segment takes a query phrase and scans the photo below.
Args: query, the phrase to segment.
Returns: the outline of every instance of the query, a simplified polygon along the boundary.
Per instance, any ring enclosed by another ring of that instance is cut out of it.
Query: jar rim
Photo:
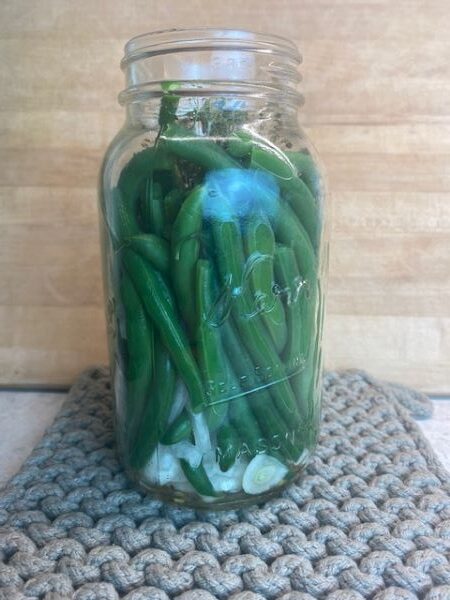
[[[242,50],[259,53],[284,55],[296,63],[301,64],[302,58],[295,43],[287,38],[274,34],[259,33],[250,30],[225,28],[200,27],[202,28],[177,28],[158,30],[138,35],[130,39],[124,47],[124,56],[121,62],[121,68],[125,69],[129,63],[144,57],[178,52],[207,50]]]

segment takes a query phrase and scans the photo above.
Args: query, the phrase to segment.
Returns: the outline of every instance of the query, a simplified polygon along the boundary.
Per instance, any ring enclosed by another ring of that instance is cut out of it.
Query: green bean
[[[294,251],[300,272],[303,277],[310,286],[314,286],[317,276],[317,262],[314,250],[306,231],[299,222],[292,210],[286,203],[280,203],[278,216],[275,230],[275,234],[278,241],[287,246],[292,246]]]
[[[197,300],[197,313],[196,317],[197,327],[196,337],[198,358],[201,372],[205,385],[205,395],[208,406],[207,413],[207,419],[210,430],[214,430],[223,423],[228,409],[226,400],[240,391],[238,386],[229,378],[224,361],[224,352],[222,346],[220,334],[217,324],[212,321],[213,317],[214,302],[213,273],[211,264],[208,260],[200,259],[197,264],[195,296]]]
[[[251,167],[269,172],[277,179],[281,189],[293,208],[298,218],[303,225],[310,238],[313,247],[316,247],[318,243],[318,211],[315,199],[304,182],[296,176],[295,169],[282,151],[277,151],[255,144],[252,151],[251,163]]]
[[[239,452],[246,454],[250,457],[257,455],[262,435],[261,430],[251,411],[246,395],[242,393],[231,398],[228,404],[228,417],[230,423],[238,433],[240,439]],[[240,389],[238,381],[231,363],[224,352],[224,366],[226,374],[225,378],[230,381],[233,389]]]
[[[195,297],[193,293],[195,286],[195,276],[197,261],[200,250],[200,238],[202,222],[203,196],[204,192],[202,187],[196,187],[189,195],[183,203],[181,207],[172,229],[172,277],[173,285],[180,309],[190,331],[194,333],[196,324],[195,307]]]
[[[173,422],[168,428],[164,434],[161,439],[161,443],[166,445],[170,445],[175,444],[185,439],[189,438],[192,432],[192,427],[189,415],[186,409],[184,409]]]
[[[315,372],[312,391],[312,402],[314,402],[313,409],[314,414],[313,417],[313,423],[315,426],[316,432],[315,430],[316,437],[312,441],[312,446],[317,440],[321,413],[320,408],[320,399],[322,395],[322,386],[323,364],[323,355],[321,343],[321,335],[317,339],[317,344],[315,350],[314,360]]]
[[[133,439],[138,424],[148,398],[152,376],[154,360],[154,336],[153,327],[148,321],[142,304],[132,282],[126,274],[123,274],[120,293],[125,313],[125,324],[127,340],[127,357],[125,373],[127,386],[126,418],[127,422],[128,439]]]
[[[239,435],[241,441],[238,454],[245,454],[250,458],[254,456],[261,451],[260,445],[261,445],[262,434],[261,429],[252,412],[246,396],[241,396],[240,398],[236,398],[231,401],[229,407],[229,418],[231,425],[235,428]]]
[[[176,218],[183,201],[186,195],[185,191],[179,188],[174,188],[165,195],[164,200],[164,215],[166,227],[166,235],[171,231],[171,227]]]
[[[164,229],[163,196],[161,185],[152,177],[147,178],[145,183],[143,196],[141,202],[141,213],[145,231],[152,233],[159,237],[162,237]]]
[[[217,249],[218,265],[222,280],[225,284],[230,286],[233,299],[233,305],[232,312],[244,344],[247,348],[256,366],[262,371],[263,381],[272,383],[270,390],[279,411],[288,420],[297,418],[297,409],[295,399],[284,369],[270,339],[261,326],[261,322],[253,317],[254,309],[248,299],[248,294],[243,293],[243,267],[244,263],[241,234],[235,221],[213,221],[213,233]]]
[[[299,399],[300,404],[302,408],[302,413],[307,432],[315,429],[314,420],[317,416],[317,409],[314,404],[315,390],[315,377],[316,361],[315,346],[311,345],[301,371],[292,376],[292,385]],[[310,444],[310,440],[306,440],[306,444]]]
[[[273,273],[273,258],[275,247],[275,240],[272,228],[267,218],[260,214],[250,216],[245,228],[244,238],[247,259],[246,264],[258,308],[261,310],[260,315],[272,339],[277,352],[281,353],[286,343],[287,337],[287,330],[283,306],[279,297],[274,294],[273,289],[274,280]]]
[[[125,166],[120,175],[117,187],[112,189],[111,208],[106,207],[107,220],[115,245],[119,245],[128,237],[141,233],[138,219],[140,191],[146,178],[151,176],[153,171],[160,169],[172,169],[173,162],[161,147],[149,147],[135,154]],[[113,213],[109,216],[110,209]]]
[[[305,354],[306,359],[305,363],[305,367],[300,379],[296,382],[299,395],[303,397],[310,407],[312,407],[314,397],[318,397],[317,388],[318,390],[318,383],[316,377],[321,374],[322,370],[319,361],[321,361],[321,338],[324,314],[324,300],[320,284],[320,280],[317,281],[317,293],[318,303],[316,320],[311,320],[309,327],[309,334],[310,342],[314,341],[314,346],[306,344],[307,340],[305,340]],[[305,316],[301,317],[305,320]],[[314,417],[313,414],[310,419]]]
[[[159,344],[155,359],[155,383],[153,391],[155,407],[158,407],[158,417],[156,421],[156,428],[160,439],[166,428],[169,417],[171,411],[173,398],[175,390],[176,378],[176,373],[173,362],[169,354],[162,344]]]
[[[171,411],[176,379],[176,375],[171,358],[163,346],[159,344],[155,359],[154,379],[151,392],[151,397],[146,405],[138,431],[138,433],[134,441],[130,459],[131,466],[137,469],[144,467],[150,459],[167,426],[167,422]]]
[[[240,164],[232,158],[219,146],[211,139],[199,137],[193,132],[176,123],[171,123],[166,128],[161,136],[161,140],[168,151],[180,158],[199,165],[207,170],[230,168],[240,168]]]
[[[242,393],[236,376],[224,350],[218,324],[213,319],[217,316],[213,313],[215,308],[214,299],[217,292],[211,263],[206,260],[199,260],[197,271],[197,289],[196,294],[198,303],[199,321],[197,341],[197,348],[200,362],[205,378],[209,384],[210,388],[208,396],[210,405],[207,412],[207,420],[209,429],[213,431],[222,424],[228,411],[231,423],[238,432],[241,439],[246,444],[246,452],[252,456],[256,454],[261,434],[260,430],[249,408],[247,400]]]
[[[288,327],[288,341],[282,357],[284,362],[287,367],[288,372],[295,372],[302,364],[305,358],[305,343],[302,341],[305,335],[306,324],[302,320],[303,315],[301,305],[305,300],[302,293],[302,289],[303,281],[299,273],[294,252],[290,247],[278,245],[275,252],[275,270],[277,281],[281,286],[281,292],[285,298],[286,302],[286,312]]]
[[[294,167],[287,157],[285,153],[281,150],[265,144],[263,140],[255,140],[253,146],[252,151],[251,166],[272,173],[276,178],[279,183],[284,182],[290,182],[296,178],[296,172]]]
[[[238,379],[239,384],[242,390],[250,392],[257,389],[262,389],[267,387],[266,383],[262,381],[260,371],[256,370],[251,356],[242,343],[235,325],[230,318],[221,325],[220,330],[226,354],[235,373]]]
[[[118,188],[114,188],[111,193],[112,197],[110,205],[112,213],[112,218],[108,222],[114,244],[117,248],[126,239],[140,233],[140,228],[137,216],[137,202],[130,202],[130,199]]]
[[[235,462],[239,449],[240,443],[239,436],[235,428],[229,424],[225,424],[217,431],[217,452],[219,465],[222,471],[227,471]]]
[[[180,464],[185,475],[189,482],[198,493],[203,496],[217,496],[205,470],[203,464],[201,464],[196,468],[192,467],[185,459],[180,459]]]
[[[228,406],[227,404],[229,399],[222,399],[222,400],[210,405],[206,411],[206,418],[209,430],[214,431],[222,424],[227,414],[228,410]]]
[[[247,454],[250,458],[258,453],[262,435],[261,430],[251,411],[246,395],[242,393],[229,400],[228,415],[230,423],[238,433],[241,441],[239,448],[239,453]],[[231,382],[230,384],[233,389],[240,389],[238,381],[230,361],[225,352],[223,350],[224,364],[224,369],[226,374],[225,379]]]
[[[253,146],[253,142],[251,141],[251,137],[244,137],[243,132],[239,132],[239,135],[234,136],[228,141],[227,146],[227,150],[230,155],[235,158],[243,158],[249,155],[251,151]]]
[[[302,352],[305,357],[308,352],[308,347],[311,340],[314,336],[314,331],[312,327],[314,322],[317,300],[317,260],[311,243],[304,229],[296,218],[291,208],[287,205],[280,205],[280,208],[276,230],[276,238],[285,245],[292,248],[295,256],[299,272],[303,279],[303,289],[302,296],[304,300],[301,304],[302,320],[304,330],[302,336]]]
[[[321,188],[322,184],[320,175],[316,167],[312,156],[308,153],[304,152],[286,151],[285,154],[296,169],[298,177],[302,179],[308,187],[310,191],[316,199],[320,198],[322,193]]]
[[[146,261],[129,249],[123,249],[123,259],[125,268],[134,284],[148,315],[159,332],[162,340],[186,385],[190,395],[191,407],[194,412],[201,412],[205,405],[203,390],[200,376],[185,333],[180,324],[180,319],[171,293],[163,276],[149,265]]]
[[[311,405],[313,392],[315,362],[312,343],[317,343],[318,335],[315,326],[314,314],[317,293],[307,295],[303,289],[304,283],[299,273],[295,256],[293,249],[285,246],[278,246],[275,255],[275,266],[277,277],[285,293],[286,301],[286,308],[290,325],[291,336],[288,342],[286,353],[283,357],[290,370],[294,372],[300,368],[301,370],[292,377],[292,385],[304,408],[302,412],[304,419],[309,422],[312,416],[308,414],[308,409]],[[314,287],[316,282],[311,282]]]
[[[131,249],[144,258],[154,267],[163,273],[167,274],[169,270],[169,258],[170,252],[168,243],[163,239],[152,234],[141,234],[129,238],[126,243]]]

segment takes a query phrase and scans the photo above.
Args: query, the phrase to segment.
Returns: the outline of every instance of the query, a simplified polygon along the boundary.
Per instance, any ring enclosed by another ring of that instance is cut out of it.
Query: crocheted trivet
[[[450,480],[404,407],[415,416],[430,415],[430,403],[424,396],[403,387],[381,383],[360,372],[330,373],[325,376],[323,427],[320,444],[303,478],[275,500],[239,511],[199,513],[185,508],[167,506],[135,489],[127,480],[117,460],[112,426],[110,384],[106,369],[91,369],[78,379],[58,417],[29,459],[0,495],[0,598],[7,600],[22,598],[95,600],[125,598],[129,600],[232,600],[309,600],[313,599],[350,600],[369,598],[377,600],[450,599]]]

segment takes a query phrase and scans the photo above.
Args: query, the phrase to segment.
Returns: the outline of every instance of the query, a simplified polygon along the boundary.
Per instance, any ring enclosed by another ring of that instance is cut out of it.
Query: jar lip
[[[121,62],[121,68],[125,69],[129,63],[147,56],[177,52],[203,50],[243,50],[269,54],[281,54],[300,65],[302,58],[295,43],[287,38],[273,34],[259,33],[242,29],[201,27],[203,28],[178,28],[159,30],[138,35],[130,39],[124,47],[124,56]]]

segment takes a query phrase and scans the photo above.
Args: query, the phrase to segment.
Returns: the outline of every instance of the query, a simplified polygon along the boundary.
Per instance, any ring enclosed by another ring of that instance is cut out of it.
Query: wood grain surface
[[[300,118],[321,155],[328,172],[333,201],[332,236],[326,345],[326,367],[356,367],[433,392],[450,392],[450,37],[448,33],[450,6],[448,0],[254,0],[245,1],[119,0],[2,0],[0,10],[0,384],[67,385],[85,365],[107,361],[97,225],[96,180],[102,153],[124,118],[115,98],[124,85],[119,65],[124,41],[136,34],[165,27],[218,26],[255,29],[285,35],[297,42],[303,55],[303,90],[307,99]]]

